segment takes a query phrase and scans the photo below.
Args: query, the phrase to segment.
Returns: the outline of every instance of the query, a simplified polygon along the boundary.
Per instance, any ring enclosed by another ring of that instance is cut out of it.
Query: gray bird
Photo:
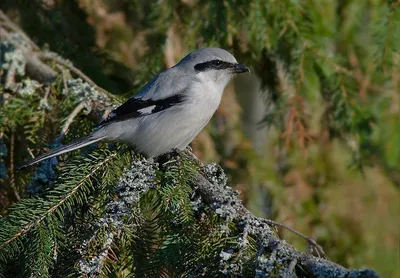
[[[224,89],[232,78],[234,74],[239,73],[250,72],[247,67],[238,63],[234,56],[225,50],[218,48],[204,48],[190,53],[174,66],[160,73],[149,82],[134,96],[111,112],[108,118],[98,124],[96,129],[89,135],[70,144],[52,150],[48,153],[38,156],[19,168],[20,169],[61,154],[75,150],[99,141],[122,142],[133,144],[136,149],[148,157],[155,157],[169,152],[175,149],[184,150],[190,143],[207,124],[219,106]]]

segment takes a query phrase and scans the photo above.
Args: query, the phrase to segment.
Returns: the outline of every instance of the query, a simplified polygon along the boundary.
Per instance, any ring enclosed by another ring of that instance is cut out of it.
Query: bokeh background
[[[121,97],[130,97],[155,74],[165,68],[172,66],[187,53],[200,47],[215,46],[224,48],[232,52],[240,62],[251,68],[252,74],[238,77],[227,88],[221,105],[212,121],[192,144],[193,150],[204,163],[214,161],[220,163],[229,175],[230,184],[241,191],[241,199],[254,214],[281,222],[317,239],[331,260],[350,268],[371,267],[384,277],[400,277],[399,227],[400,179],[400,1],[368,0],[306,0],[302,1],[288,0],[164,0],[152,1],[130,0],[1,0],[0,8],[40,46],[55,52],[68,59],[100,86]],[[301,250],[307,249],[304,241],[285,231],[281,231],[281,236]],[[3,208],[16,201],[9,188],[1,188]],[[23,195],[26,189],[20,186],[13,190]]]

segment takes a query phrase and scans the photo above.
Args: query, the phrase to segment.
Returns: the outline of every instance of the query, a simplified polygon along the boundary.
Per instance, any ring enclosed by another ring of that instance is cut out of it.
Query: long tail
[[[16,171],[18,171],[32,165],[49,158],[63,154],[83,147],[99,141],[105,138],[92,135],[88,136],[80,139],[68,145],[62,146],[59,147],[54,149],[47,153],[41,155],[29,161],[23,165],[19,167]]]

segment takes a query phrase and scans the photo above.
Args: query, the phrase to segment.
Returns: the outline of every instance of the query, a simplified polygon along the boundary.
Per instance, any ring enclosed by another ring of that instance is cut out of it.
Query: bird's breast
[[[212,84],[206,83],[200,83],[193,85],[188,93],[188,101],[192,106],[193,109],[197,109],[202,111],[203,113],[212,115],[217,109],[221,101],[223,90],[217,87]]]

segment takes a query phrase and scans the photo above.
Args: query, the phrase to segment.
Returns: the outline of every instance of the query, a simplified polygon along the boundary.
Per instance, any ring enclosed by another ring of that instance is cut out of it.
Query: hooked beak
[[[241,64],[238,64],[234,65],[232,72],[233,70],[233,73],[241,73],[250,72],[249,68]]]

